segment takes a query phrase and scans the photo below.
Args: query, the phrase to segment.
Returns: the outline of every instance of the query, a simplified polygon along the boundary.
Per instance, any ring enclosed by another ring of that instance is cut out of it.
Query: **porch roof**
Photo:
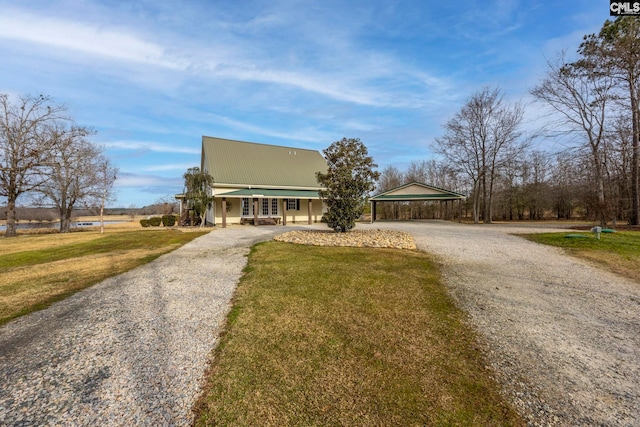
[[[283,199],[287,198],[304,199],[320,199],[318,191],[306,190],[271,189],[241,189],[234,191],[216,195],[216,197],[229,197],[234,198],[255,197]]]

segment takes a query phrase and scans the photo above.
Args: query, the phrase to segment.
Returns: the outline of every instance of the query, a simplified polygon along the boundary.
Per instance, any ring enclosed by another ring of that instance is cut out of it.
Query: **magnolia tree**
[[[325,217],[329,227],[338,232],[345,232],[354,228],[355,222],[363,213],[367,195],[375,189],[375,183],[379,176],[378,172],[374,170],[377,166],[369,155],[366,147],[358,138],[344,139],[335,142],[323,152],[328,165],[327,173],[316,172],[317,182],[326,189],[319,192],[320,196],[329,208]]]

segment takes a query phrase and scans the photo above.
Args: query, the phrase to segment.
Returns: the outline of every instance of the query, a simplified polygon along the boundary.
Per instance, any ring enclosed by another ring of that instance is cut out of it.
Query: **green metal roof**
[[[437,200],[453,200],[466,198],[463,194],[458,193],[422,183],[414,181],[404,185],[397,187],[374,196],[369,199],[372,201],[414,201]],[[425,189],[423,193],[417,193],[413,192],[409,193],[404,193],[403,190],[410,187],[415,187],[410,189],[412,191]]]
[[[314,199],[319,199],[319,195],[317,191],[304,190],[270,189],[242,189],[236,191],[220,194],[216,197],[255,197],[278,198]]]
[[[202,141],[202,169],[207,171],[213,178],[216,185],[230,184],[235,185],[248,185],[277,187],[295,187],[307,189],[321,189],[315,177],[316,172],[327,172],[327,164],[320,152],[313,150],[246,142],[203,136]]]
[[[445,200],[460,199],[461,197],[448,194],[405,194],[403,195],[381,195],[373,197],[369,200],[396,201],[409,201],[432,200]]]

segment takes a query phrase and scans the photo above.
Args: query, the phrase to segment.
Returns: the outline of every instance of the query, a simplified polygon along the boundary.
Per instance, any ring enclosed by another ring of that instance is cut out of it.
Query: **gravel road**
[[[190,425],[192,418],[191,408],[199,391],[210,353],[216,344],[219,331],[252,243],[270,239],[279,229],[268,227],[244,227],[235,229],[217,230],[199,238],[145,266],[104,281],[46,309],[18,319],[0,328],[0,426],[175,426]]]
[[[212,232],[143,267],[105,281],[37,313],[25,316],[0,328],[0,426],[63,425],[139,426],[190,425],[191,407],[198,393],[205,369],[252,243],[269,239],[275,234],[301,227],[234,227]],[[385,228],[410,232],[419,248],[435,254],[442,265],[444,281],[459,305],[469,313],[469,321],[478,332],[492,366],[510,399],[532,426],[640,426],[640,285],[597,269],[562,254],[560,250],[532,243],[507,233],[549,231],[501,226],[471,226],[436,221],[420,222],[361,224],[358,229]]]
[[[407,223],[379,222],[374,227],[398,229],[412,234],[418,248],[435,254],[442,264],[444,280],[458,304],[469,313],[471,322],[486,345],[489,359],[508,395],[531,426],[640,426],[640,284],[603,271],[563,254],[561,250],[533,243],[507,233],[537,232],[554,230],[493,225],[465,225],[442,222],[413,222]]]

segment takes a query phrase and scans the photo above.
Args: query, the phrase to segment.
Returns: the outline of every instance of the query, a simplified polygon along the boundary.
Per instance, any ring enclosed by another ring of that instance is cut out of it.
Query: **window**
[[[274,215],[278,215],[278,199],[271,199],[271,214]]]
[[[287,209],[290,210],[300,210],[300,203],[299,199],[288,199],[287,204]]]
[[[245,216],[249,216],[250,214],[250,202],[249,198],[243,198],[242,201],[242,215]]]
[[[265,198],[263,199],[262,200],[262,215],[269,215],[269,199]]]

